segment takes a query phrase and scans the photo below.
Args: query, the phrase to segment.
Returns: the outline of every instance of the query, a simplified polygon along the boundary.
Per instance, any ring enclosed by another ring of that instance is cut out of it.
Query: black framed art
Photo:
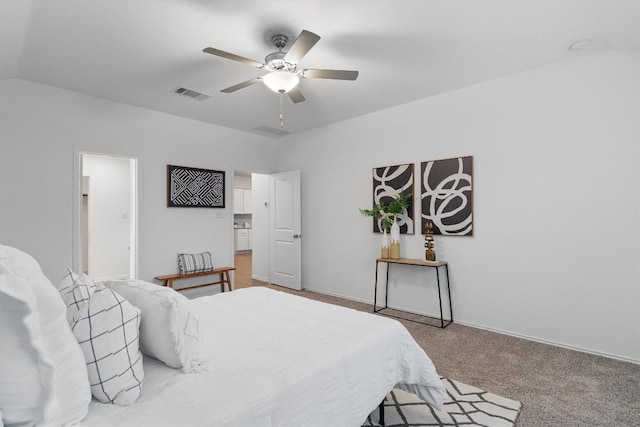
[[[381,202],[386,206],[400,193],[410,197],[406,213],[398,215],[397,219],[401,234],[414,234],[414,210],[413,206],[414,188],[414,163],[373,168],[373,207]],[[373,222],[373,231],[376,233],[382,233],[380,222],[374,219]]]
[[[225,208],[225,172],[221,171],[171,165],[167,165],[167,207],[192,207],[215,208]]]
[[[432,234],[444,235],[473,236],[472,163],[472,156],[454,158],[422,162],[421,167],[422,182],[421,187],[421,222],[422,234],[426,234],[426,223],[433,222]]]

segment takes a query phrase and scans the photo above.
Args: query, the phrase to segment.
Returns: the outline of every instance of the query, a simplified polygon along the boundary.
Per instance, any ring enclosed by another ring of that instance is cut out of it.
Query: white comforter
[[[200,327],[204,340],[206,360],[204,373],[185,374],[147,356],[144,361],[145,377],[141,396],[136,404],[128,407],[92,402],[83,426],[239,426],[283,426],[359,427],[394,386],[413,392],[435,407],[440,408],[446,392],[431,361],[402,325],[395,320],[319,302],[264,288],[251,288],[194,299],[192,303],[200,320]]]

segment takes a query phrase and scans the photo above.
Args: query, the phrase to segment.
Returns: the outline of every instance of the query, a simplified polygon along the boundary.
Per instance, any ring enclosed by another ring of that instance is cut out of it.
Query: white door
[[[269,190],[269,199],[271,203],[270,216],[270,283],[298,290],[302,290],[301,281],[301,231],[300,208],[300,170],[270,175]]]

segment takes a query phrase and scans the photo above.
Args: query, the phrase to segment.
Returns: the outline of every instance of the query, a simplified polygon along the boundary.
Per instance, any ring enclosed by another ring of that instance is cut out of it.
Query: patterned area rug
[[[517,401],[505,398],[465,384],[444,378],[443,382],[447,390],[448,397],[445,401],[443,411],[438,411],[432,408],[416,396],[397,389],[389,393],[385,399],[385,427],[434,426],[470,426],[493,427],[514,427],[522,405]],[[371,413],[363,427],[370,426],[379,426],[379,408]]]

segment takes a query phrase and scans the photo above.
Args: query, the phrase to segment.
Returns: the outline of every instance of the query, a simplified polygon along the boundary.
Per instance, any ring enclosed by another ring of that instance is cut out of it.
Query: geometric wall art
[[[202,169],[187,167],[167,165],[167,207],[190,207],[225,208],[225,172],[221,171]]]
[[[373,168],[373,204],[374,206],[381,202],[386,205],[390,203],[400,192],[408,197],[408,205],[405,213],[398,215],[397,220],[401,234],[414,234],[415,230],[414,211],[413,201],[414,195],[414,164],[404,164],[400,165]],[[382,233],[380,222],[373,219],[373,231],[376,233]]]
[[[421,162],[421,226],[422,234],[426,234],[426,225],[429,221],[433,223],[433,234],[445,235],[468,236],[473,236],[472,163],[473,156]]]

